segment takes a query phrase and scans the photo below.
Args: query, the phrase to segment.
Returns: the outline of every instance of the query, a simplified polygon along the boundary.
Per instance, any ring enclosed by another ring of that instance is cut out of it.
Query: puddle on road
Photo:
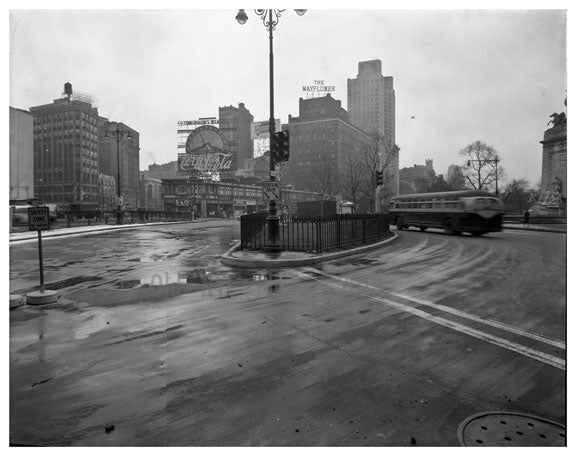
[[[249,281],[256,282],[272,280],[290,279],[292,277],[283,276],[276,272],[245,270],[231,270],[214,267],[202,267],[184,271],[176,272],[156,273],[149,277],[138,279],[122,280],[118,281],[113,284],[115,288],[126,289],[147,286],[163,286],[173,284],[204,284],[221,282],[240,281]]]

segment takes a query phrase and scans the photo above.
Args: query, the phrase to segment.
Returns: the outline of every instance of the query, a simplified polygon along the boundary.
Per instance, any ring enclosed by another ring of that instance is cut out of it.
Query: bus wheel
[[[455,230],[451,219],[446,219],[444,222],[444,230],[446,234],[452,235],[461,234]]]
[[[486,232],[482,231],[476,231],[471,233],[472,235],[477,237],[486,234]]]
[[[396,218],[395,223],[396,226],[398,230],[403,230],[405,227],[403,223],[403,218],[404,217],[400,216]]]
[[[427,227],[421,226],[420,229],[422,232],[426,231]]]

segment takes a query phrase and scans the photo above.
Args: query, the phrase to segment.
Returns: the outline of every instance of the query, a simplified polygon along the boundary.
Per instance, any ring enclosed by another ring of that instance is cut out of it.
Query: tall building
[[[399,162],[398,151],[396,147],[395,128],[395,92],[393,86],[393,76],[382,76],[382,64],[380,60],[373,60],[358,63],[358,74],[356,78],[347,80],[348,110],[352,123],[367,133],[379,143],[381,162],[385,169],[386,176],[385,180],[387,184],[381,195],[385,200],[398,194],[399,182]]]
[[[283,128],[288,129],[290,136],[290,159],[283,167],[281,181],[283,185],[290,184],[299,189],[322,192],[316,184],[326,187],[322,190],[327,196],[335,196],[328,193],[337,188],[338,173],[345,165],[347,158],[361,151],[373,150],[376,146],[374,140],[352,123],[348,114],[341,106],[341,101],[335,99],[329,94],[324,97],[306,99],[300,98],[299,103],[299,117],[289,116],[289,122]],[[333,180],[334,188],[328,190],[329,182]],[[332,172],[332,177],[326,174]],[[320,182],[324,178],[324,183]]]
[[[99,196],[98,132],[98,109],[92,105],[92,99],[81,94],[73,94],[71,83],[65,83],[63,97],[53,101],[53,103],[29,108],[33,118],[34,182],[38,196],[44,203],[55,203],[63,205],[81,202],[98,202]]]
[[[106,175],[114,176],[116,179],[120,178],[120,195],[125,208],[134,208],[138,207],[139,169],[139,132],[122,123],[110,122],[107,118],[99,117],[98,122],[99,157],[99,166],[100,172]],[[116,137],[114,133],[117,129],[123,132],[130,133]],[[120,166],[120,173],[118,173],[118,162]]]
[[[33,116],[27,111],[11,107],[9,109],[9,123],[10,127],[9,140],[9,146],[10,166],[9,170],[10,194],[10,202],[14,204],[21,202],[27,202],[35,198],[34,177],[34,155]]]
[[[219,127],[227,142],[228,150],[232,155],[232,164],[230,170],[235,171],[242,167],[243,160],[254,158],[253,139],[252,141],[251,130],[254,119],[249,110],[245,107],[244,103],[239,103],[238,109],[233,106],[219,107]]]

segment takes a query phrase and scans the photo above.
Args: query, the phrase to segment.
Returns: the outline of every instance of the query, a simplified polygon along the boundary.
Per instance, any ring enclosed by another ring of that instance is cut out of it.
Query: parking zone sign
[[[49,230],[50,226],[49,207],[32,207],[28,208],[28,212],[29,230],[34,231]]]
[[[267,182],[266,184],[265,182],[263,189],[264,197],[268,200],[275,201],[279,199],[279,190],[278,183],[276,182]]]

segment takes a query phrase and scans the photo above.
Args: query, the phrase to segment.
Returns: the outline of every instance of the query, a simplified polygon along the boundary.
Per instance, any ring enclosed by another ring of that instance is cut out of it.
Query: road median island
[[[226,265],[230,266],[252,268],[277,268],[307,266],[339,258],[362,253],[367,251],[376,250],[396,240],[400,235],[391,232],[391,236],[387,237],[385,240],[348,249],[344,249],[332,252],[318,254],[314,253],[283,251],[279,253],[268,253],[261,250],[255,251],[240,250],[240,240],[225,253],[221,257],[221,262]]]

